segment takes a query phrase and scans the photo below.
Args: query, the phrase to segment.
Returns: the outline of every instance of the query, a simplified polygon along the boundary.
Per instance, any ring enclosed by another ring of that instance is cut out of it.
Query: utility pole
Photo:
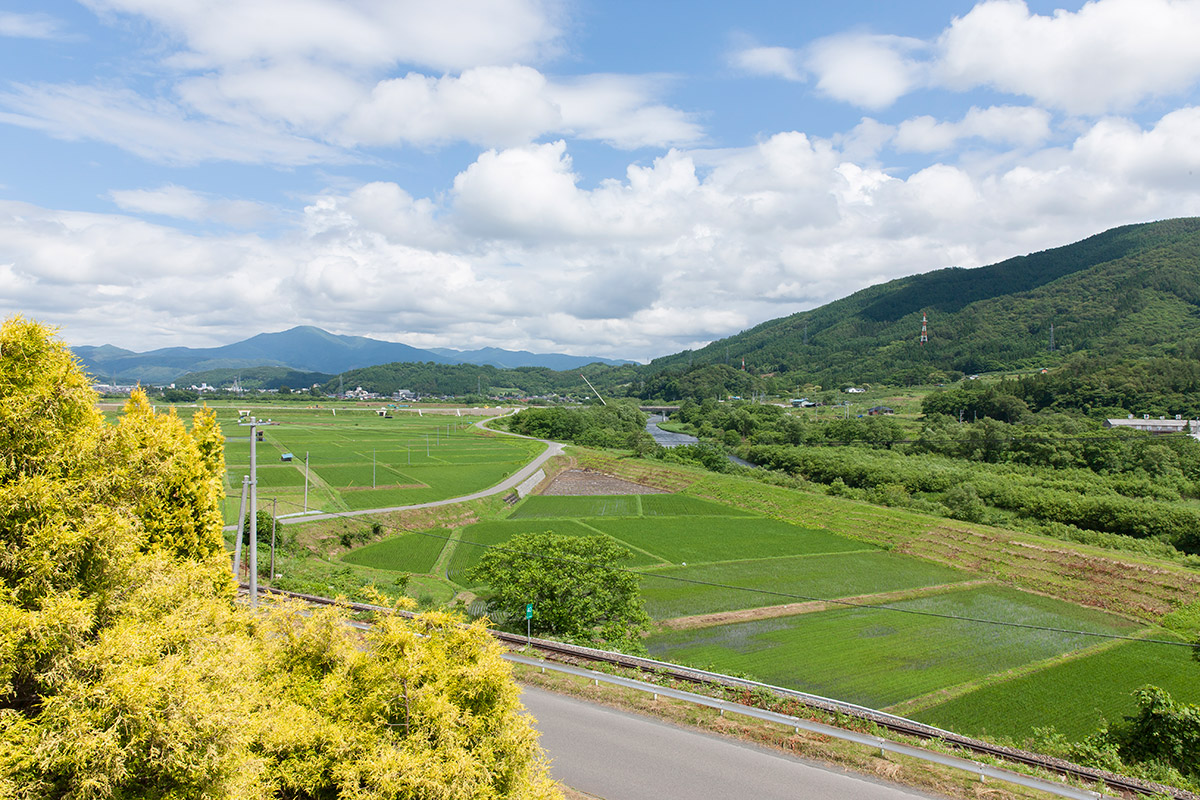
[[[233,576],[235,581],[239,581],[240,577],[241,554],[244,529],[249,480],[249,476],[243,476],[242,492],[238,520],[237,529],[232,566]]]
[[[273,582],[275,575],[275,557],[276,535],[276,498],[272,498],[272,522],[271,539],[270,562],[270,574],[269,579]]]
[[[249,587],[251,608],[255,608],[257,604],[257,504],[256,455],[257,425],[255,420],[250,423],[251,439],[251,448],[250,463],[251,475],[249,549]]]
[[[257,485],[256,460],[256,445],[262,433],[258,430],[260,426],[277,424],[268,420],[264,422],[251,417],[248,423],[241,423],[250,429],[250,447],[249,508],[249,586],[250,604],[252,608],[257,606]]]
[[[373,460],[372,465],[373,471],[372,484],[372,488],[375,489],[376,487],[376,451],[373,447]]]
[[[307,513],[309,482],[309,452],[306,450],[305,459],[305,476],[304,499],[304,508],[303,506],[304,513]]]

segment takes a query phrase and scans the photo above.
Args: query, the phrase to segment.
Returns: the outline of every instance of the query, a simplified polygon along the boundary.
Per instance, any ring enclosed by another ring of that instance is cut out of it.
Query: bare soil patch
[[[669,493],[662,489],[647,486],[612,476],[596,470],[585,469],[570,469],[559,473],[540,493],[544,495],[563,496],[631,495]]]
[[[663,629],[679,630],[701,628],[748,621],[819,612],[851,603],[858,605],[871,605],[912,599],[926,595],[961,590],[991,583],[989,580],[976,580],[959,583],[948,584],[841,598],[836,601],[808,601],[667,619],[659,623]]]

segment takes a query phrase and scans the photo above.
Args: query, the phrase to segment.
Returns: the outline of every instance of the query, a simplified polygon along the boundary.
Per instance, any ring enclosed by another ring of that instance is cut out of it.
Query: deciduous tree
[[[639,637],[650,621],[642,606],[636,576],[622,569],[633,554],[605,536],[572,537],[545,533],[528,533],[513,537],[505,546],[488,550],[470,574],[471,578],[487,584],[492,590],[491,606],[507,618],[513,627],[524,629],[526,604],[533,603],[532,631],[566,639],[640,652],[645,649]]]
[[[119,424],[110,427],[95,409],[96,398],[68,350],[43,326],[15,317],[0,326],[0,798],[295,798],[547,798],[556,796],[500,649],[483,628],[440,613],[409,619],[384,614],[362,647],[338,609],[312,614],[284,606],[252,613],[236,604],[221,537],[221,477],[224,470],[219,428],[210,412],[199,412],[189,433],[175,413],[156,414],[140,391],[132,397]]]

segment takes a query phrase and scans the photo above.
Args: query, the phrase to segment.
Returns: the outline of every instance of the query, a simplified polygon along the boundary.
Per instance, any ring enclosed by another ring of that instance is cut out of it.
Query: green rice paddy
[[[605,516],[639,516],[641,512],[641,497],[637,495],[615,495],[613,496],[532,496],[525,499],[509,517],[512,519],[600,517]]]
[[[568,518],[622,516],[634,517],[641,516],[734,516],[739,517],[752,516],[749,512],[701,499],[681,495],[661,494],[641,495],[563,496],[536,495],[528,497],[515,509],[509,518]]]
[[[662,561],[674,564],[697,564],[709,562],[767,558],[785,556],[858,551],[872,551],[877,548],[824,531],[807,529],[777,520],[749,517],[665,517],[630,519],[599,519],[590,521],[593,526],[618,540],[656,555]]]
[[[698,498],[672,494],[654,494],[641,496],[643,515],[648,516],[754,516],[750,512]]]
[[[280,424],[261,427],[265,439],[256,445],[260,501],[276,499],[280,515],[305,510],[305,487],[308,483],[307,510],[336,511],[393,507],[461,496],[492,486],[520,468],[542,449],[537,442],[485,433],[469,425],[475,419],[443,415],[414,416],[397,410],[394,418],[386,419],[367,409],[345,410],[284,408],[271,410],[272,421]],[[217,411],[226,439],[227,486],[226,521],[231,523],[236,516],[242,476],[248,474],[250,457],[249,429],[238,424],[236,410],[224,408]],[[292,453],[292,462],[281,462],[283,453]]]
[[[462,529],[461,539],[454,541],[454,549],[447,566],[447,576],[452,580],[465,586],[475,586],[465,574],[477,564],[484,553],[490,548],[504,545],[514,536],[525,533],[544,532],[567,536],[579,536],[600,535],[599,531],[578,521],[568,520],[549,521],[508,520],[478,523]],[[656,557],[633,550],[633,556],[625,565],[631,569],[658,562]]]
[[[1058,601],[1002,587],[983,587],[954,591],[886,605],[898,610],[851,608],[660,634],[648,641],[650,652],[659,659],[709,665],[718,671],[751,674],[761,680],[878,708],[935,690],[956,685],[1093,644],[1095,638],[1065,630],[1123,633],[1136,626],[1120,619]],[[1059,629],[1045,630],[994,625],[954,618],[982,619]]]
[[[782,557],[655,569],[642,578],[642,594],[647,612],[655,619],[660,619],[781,604],[811,599],[839,598],[967,581],[973,576],[963,572],[927,562],[881,551]]]
[[[1011,680],[995,683],[911,715],[918,720],[969,735],[1008,738],[1018,742],[1040,727],[1053,726],[1070,739],[1079,739],[1099,728],[1105,721],[1114,722],[1136,711],[1132,692],[1148,683],[1169,691],[1177,699],[1195,703],[1200,701],[1200,666],[1191,659],[1191,648],[1141,642],[1123,642],[1095,654],[1063,662]],[[1161,632],[1156,638],[1166,638]]]
[[[420,533],[410,533],[397,536],[352,551],[343,556],[343,561],[376,569],[424,574],[431,572],[446,543],[444,539]]]

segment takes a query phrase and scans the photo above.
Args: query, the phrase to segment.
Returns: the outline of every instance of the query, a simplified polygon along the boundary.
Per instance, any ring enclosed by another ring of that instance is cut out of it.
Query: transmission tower
[[[927,319],[927,315],[923,313],[919,343],[923,345],[928,342]]]

